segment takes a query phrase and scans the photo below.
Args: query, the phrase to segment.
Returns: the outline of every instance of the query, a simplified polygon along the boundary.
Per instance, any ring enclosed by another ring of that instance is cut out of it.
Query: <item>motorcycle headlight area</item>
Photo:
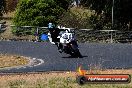
[[[74,34],[72,33],[65,33],[61,35],[60,42],[63,43],[68,43],[73,40],[74,40]]]

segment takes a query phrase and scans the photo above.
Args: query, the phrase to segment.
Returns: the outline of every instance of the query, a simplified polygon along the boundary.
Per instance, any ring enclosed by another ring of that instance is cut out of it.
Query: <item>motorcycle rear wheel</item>
[[[71,47],[72,48],[71,51],[70,55],[73,57],[82,58],[83,57],[80,52],[77,46],[72,44]]]

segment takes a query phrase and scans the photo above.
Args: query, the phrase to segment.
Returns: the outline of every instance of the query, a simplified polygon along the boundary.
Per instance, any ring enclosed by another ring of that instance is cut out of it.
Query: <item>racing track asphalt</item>
[[[108,44],[90,43],[81,43],[79,44],[80,52],[82,53],[83,57],[84,58],[70,58],[68,57],[69,55],[59,53],[56,46],[51,44],[47,42],[29,42],[11,41],[0,41],[0,53],[7,54],[12,54],[25,56],[33,58],[41,59],[45,62],[40,65],[36,66],[29,66],[16,69],[18,68],[16,68],[0,70],[0,73],[9,72],[30,72],[49,71],[76,71],[77,67],[81,65],[83,66],[83,69],[89,69],[90,66],[94,67],[103,68],[103,69],[108,68],[131,68],[132,66],[132,45],[130,44]]]

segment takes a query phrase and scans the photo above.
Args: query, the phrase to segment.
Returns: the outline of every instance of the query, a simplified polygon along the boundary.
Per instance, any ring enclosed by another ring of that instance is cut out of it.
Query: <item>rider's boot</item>
[[[58,49],[58,50],[61,54],[63,51],[63,45],[60,43],[54,43],[57,45]]]

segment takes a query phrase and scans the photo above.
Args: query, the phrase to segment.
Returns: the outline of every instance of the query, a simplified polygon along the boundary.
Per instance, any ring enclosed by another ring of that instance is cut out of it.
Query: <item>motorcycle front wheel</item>
[[[71,44],[71,51],[70,55],[73,57],[77,57],[82,58],[83,57],[80,52],[77,45]]]

